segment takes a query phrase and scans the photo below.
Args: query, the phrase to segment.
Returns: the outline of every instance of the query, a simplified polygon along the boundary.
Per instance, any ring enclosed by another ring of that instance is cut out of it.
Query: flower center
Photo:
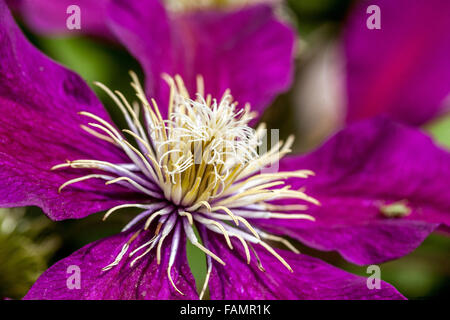
[[[236,179],[239,171],[248,163],[258,157],[256,148],[260,143],[260,135],[253,129],[248,126],[248,122],[253,118],[248,108],[237,111],[230,95],[226,93],[220,101],[212,100],[210,96],[205,99],[202,93],[198,93],[196,100],[191,100],[179,77],[177,87],[172,79],[168,78],[169,83],[172,83],[173,93],[173,99],[171,103],[169,120],[152,127],[152,140],[155,146],[156,153],[154,158],[158,160],[158,164],[170,178],[169,183],[163,184],[164,193],[167,199],[171,199],[176,205],[190,206],[196,203],[210,202],[225,192]]]
[[[317,200],[308,196],[302,190],[293,190],[286,183],[287,178],[306,178],[314,173],[307,170],[287,172],[265,172],[264,168],[275,163],[289,151],[293,141],[292,136],[285,142],[276,142],[266,153],[258,149],[265,134],[265,127],[263,123],[254,130],[247,124],[254,117],[249,105],[239,111],[227,89],[220,101],[204,94],[203,78],[198,77],[196,99],[191,98],[181,78],[164,76],[170,87],[169,119],[163,119],[155,100],[148,101],[136,75],[131,72],[132,84],[140,103],[131,103],[118,91],[113,92],[102,84],[97,83],[115,102],[123,114],[129,128],[122,131],[134,139],[134,144],[128,141],[114,126],[92,113],[84,112],[79,113],[96,121],[81,127],[98,138],[108,141],[124,152],[129,159],[128,163],[111,163],[106,161],[79,159],[56,165],[51,169],[71,168],[97,170],[101,171],[67,181],[60,187],[59,191],[72,184],[89,179],[104,179],[107,185],[118,184],[148,196],[146,203],[133,203],[116,206],[105,213],[104,219],[119,209],[133,207],[144,209],[122,231],[133,229],[137,230],[123,247],[115,260],[102,270],[107,271],[120,263],[124,256],[133,257],[130,267],[155,248],[158,265],[161,260],[161,247],[166,238],[171,236],[170,255],[167,272],[170,282],[181,295],[172,278],[171,273],[182,234],[206,254],[208,267],[207,277],[200,297],[204,295],[212,268],[212,258],[225,266],[224,261],[208,248],[208,231],[223,237],[230,249],[233,249],[232,238],[239,240],[245,252],[247,263],[251,263],[251,250],[260,269],[265,271],[252,245],[259,245],[265,248],[288,269],[292,271],[291,267],[266,241],[276,241],[282,243],[294,252],[298,252],[287,240],[265,232],[251,225],[248,219],[306,219],[314,221],[314,217],[300,212],[307,209],[306,203],[319,204]],[[128,253],[141,232],[151,229],[155,231],[148,241]],[[276,203],[284,199],[299,199],[306,204],[289,205]],[[198,239],[194,231],[194,225],[198,229],[202,242]]]

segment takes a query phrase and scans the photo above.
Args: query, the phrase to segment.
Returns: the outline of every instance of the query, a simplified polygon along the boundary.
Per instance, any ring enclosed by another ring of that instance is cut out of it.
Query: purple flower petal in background
[[[3,207],[36,205],[41,207],[52,219],[80,218],[92,213],[106,209],[119,203],[109,197],[107,193],[88,193],[75,189],[63,194],[58,194],[58,187],[74,175],[66,173],[49,171],[53,166],[70,158],[94,158],[109,159],[113,161],[123,161],[122,155],[115,150],[107,147],[107,142],[92,141],[92,136],[79,127],[81,123],[88,124],[77,112],[82,111],[90,111],[106,119],[110,118],[94,94],[79,76],[52,61],[41,53],[28,42],[10,15],[5,4],[0,1],[0,113],[0,203]],[[84,188],[97,187],[103,183],[93,181],[84,183]],[[128,190],[117,187],[110,191],[124,192]]]
[[[105,23],[106,19],[106,7],[110,0],[58,0],[54,1],[42,0],[24,0],[16,1],[14,0],[7,3],[20,13],[28,27],[38,34],[57,35],[64,35],[76,33],[80,33],[110,38],[113,36]],[[67,20],[73,12],[67,12],[68,8],[73,5],[79,6],[81,17],[81,29],[77,30],[69,30],[67,27]]]
[[[351,13],[344,31],[347,73],[348,111],[346,119],[350,122],[382,114],[388,115],[394,119],[412,125],[421,125],[436,116],[449,110],[449,101],[444,99],[450,95],[450,20],[448,16],[450,9],[450,2],[445,0],[419,0],[415,1],[401,0],[377,0],[373,1],[359,1]],[[370,30],[366,26],[366,21],[370,15],[366,11],[369,5],[378,5],[381,12],[381,29]]]
[[[283,220],[263,226],[274,232],[288,234],[310,246],[322,250],[337,250],[346,259],[357,264],[380,263],[406,255],[415,249],[439,224],[450,225],[450,191],[447,184],[450,179],[450,154],[436,146],[429,137],[416,130],[385,119],[375,119],[354,125],[340,132],[317,150],[305,156],[287,158],[281,161],[281,170],[293,170],[297,168],[309,168],[315,172],[315,176],[307,179],[303,185],[308,193],[321,201],[322,206],[309,208],[308,212],[316,218],[316,222],[304,221],[287,222]]]
[[[119,0],[83,1],[60,1],[50,4],[42,0],[24,0],[15,6],[28,26],[35,32],[45,34],[66,34],[75,32],[112,38],[114,34],[141,63],[145,73],[147,94],[166,106],[168,99],[168,87],[161,79],[161,73],[167,73],[171,75],[181,74],[189,90],[195,88],[197,75],[202,75],[206,81],[206,92],[220,98],[226,89],[231,89],[235,98],[242,106],[247,102],[251,103],[254,110],[262,113],[276,95],[288,89],[292,81],[295,43],[295,31],[276,19],[271,4],[250,5],[224,11],[212,8],[174,12],[165,8],[161,0],[123,1]],[[82,18],[81,30],[67,30],[66,21],[69,16],[66,11],[67,7],[73,4],[80,6]]]
[[[247,102],[251,103],[252,109],[261,113],[277,94],[289,88],[292,80],[295,34],[293,30],[276,19],[271,7],[266,5],[248,6],[241,10],[227,12],[207,10],[179,13],[173,13],[165,10],[160,1],[154,0],[146,0],[133,2],[118,0],[112,2],[109,12],[112,28],[118,38],[140,62],[145,72],[147,94],[166,106],[168,86],[161,81],[161,73],[165,72],[171,75],[180,74],[184,80],[188,89],[192,91],[196,84],[196,77],[201,74],[205,81],[205,92],[220,98],[226,89],[231,89],[233,96],[242,106]]]

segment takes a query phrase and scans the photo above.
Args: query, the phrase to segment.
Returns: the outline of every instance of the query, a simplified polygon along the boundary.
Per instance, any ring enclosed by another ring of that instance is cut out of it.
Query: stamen
[[[120,252],[116,258],[112,263],[107,266],[103,268],[102,267],[102,271],[106,271],[111,269],[115,266],[119,264],[119,262],[120,262],[127,251],[129,247],[129,245],[127,242],[122,248]]]
[[[136,207],[134,208],[146,209],[151,210],[158,209],[164,206],[164,203],[160,202],[162,203],[146,204],[125,204],[116,206],[112,208],[107,211],[103,218],[103,220],[105,220],[114,212],[121,209],[125,208]]]
[[[211,258],[208,254],[206,257],[207,261],[207,271],[203,286],[201,291],[199,295],[199,300],[202,300],[207,288],[208,288],[208,284],[210,279],[210,277],[212,270],[212,263]]]
[[[165,215],[169,214],[173,212],[173,207],[171,206],[167,207],[166,207],[153,213],[147,220],[144,227],[144,230],[147,230],[149,227],[152,221],[159,215]]]
[[[200,201],[198,202],[192,206],[187,208],[187,210],[192,211],[194,211],[201,207],[202,205],[206,207],[209,211],[210,212],[212,212],[212,209],[209,203],[205,201]]]
[[[157,264],[159,265],[161,261],[161,249],[163,242],[165,239],[167,237],[174,227],[177,221],[177,216],[175,215],[171,215],[166,222],[162,231],[160,240],[158,241],[157,252]]]
[[[116,142],[108,136],[102,134],[84,125],[80,125],[81,128],[90,134],[100,139],[108,142],[112,144],[117,146]]]
[[[180,240],[180,226],[182,226],[178,223],[174,232],[172,243],[171,250],[169,258],[169,262],[167,270],[168,277],[170,282],[175,290],[182,295],[184,295],[184,293],[179,290],[176,286],[172,278],[171,273],[171,269],[174,263],[178,248]]]
[[[198,240],[192,228],[187,220],[183,220],[183,226],[187,236],[190,241],[193,245],[197,247],[201,250],[206,254],[217,261],[218,262],[223,265],[225,265],[225,262],[212,252],[198,242]]]
[[[122,176],[117,178],[110,180],[105,183],[105,185],[113,184],[122,181],[126,181],[139,191],[157,199],[163,199],[162,195],[158,193],[148,189],[140,185],[140,184],[128,177],[127,177]]]
[[[129,230],[130,228],[134,226],[140,221],[144,218],[154,212],[151,210],[147,210],[139,214],[135,217],[128,223],[127,224],[121,231],[122,232]]]
[[[278,259],[290,272],[294,272],[293,271],[289,264],[277,253],[274,249],[264,242],[261,241],[259,244],[262,246]]]
[[[131,243],[137,238],[141,231],[142,230],[138,230],[138,231],[134,233],[132,237],[128,240],[122,248],[120,252],[114,261],[109,265],[103,268],[102,267],[102,271],[106,271],[109,270],[120,263],[120,262],[127,251]]]
[[[280,237],[266,233],[260,230],[258,230],[258,232],[262,238],[266,238],[265,239],[279,242],[283,244],[289,249],[295,253],[299,254],[301,252],[296,248],[287,240],[281,237]]]
[[[96,178],[105,180],[109,180],[114,179],[114,177],[106,175],[96,174],[91,174],[81,177],[72,179],[64,183],[59,187],[58,192],[59,193],[61,193],[62,189],[69,185],[86,180]]]
[[[143,244],[134,250],[129,254],[129,257],[131,257],[136,253],[147,246],[153,244],[155,244],[158,239],[159,233],[164,221],[162,218],[159,223],[158,221],[158,224],[153,237],[147,242]],[[132,262],[131,265],[132,266],[136,260],[140,259],[142,257],[148,253],[153,247],[153,246],[146,251]]]
[[[304,219],[312,221],[315,221],[315,219],[313,216],[305,214],[294,214],[278,213],[274,213],[270,212],[269,214],[269,218],[291,219]]]
[[[77,160],[73,161],[68,161],[65,163],[56,165],[50,169],[53,170],[69,167],[83,169],[83,168],[92,169],[96,169],[101,170],[120,175],[121,174],[127,176],[132,179],[152,190],[155,191],[156,184],[144,179],[139,176],[131,171],[131,169],[137,170],[137,167],[133,164],[113,164],[108,162],[95,160]]]
[[[268,204],[264,204],[264,208],[267,210],[274,211],[280,210],[281,211],[303,211],[308,209],[308,206],[304,205],[290,204],[292,205],[280,205]]]
[[[260,259],[259,256],[254,248],[250,243],[249,246],[255,256],[257,261],[257,265],[260,270],[260,271],[265,272],[266,272],[265,268],[264,268]]]
[[[202,300],[207,289],[210,278],[210,277],[212,270],[212,260],[211,256],[207,255],[206,254],[207,270],[206,276],[205,278],[202,289],[199,295],[199,300]],[[199,230],[199,231],[204,242],[207,246],[209,245],[209,241],[207,233],[204,227],[202,226]]]
[[[225,229],[223,225],[216,221],[211,219],[202,218],[202,217],[196,215],[194,218],[196,220],[200,222],[205,225],[208,229],[214,230],[214,228],[213,227],[209,227],[212,225],[218,228],[222,234],[223,234],[230,249],[233,249],[230,238],[228,233]]]
[[[249,249],[249,248],[245,240],[240,236],[236,234],[232,235],[237,238],[241,243],[243,245],[247,260],[247,264],[250,264],[251,260]]]
[[[91,118],[97,121],[102,124],[105,128],[107,128],[110,133],[113,133],[113,135],[116,139],[120,139],[121,138],[120,135],[114,127],[106,121],[99,117],[89,112],[83,111],[81,112],[78,113],[78,114]]]
[[[180,210],[178,211],[180,216],[186,216],[188,220],[190,225],[193,225],[193,219],[192,214],[186,211],[182,211]]]
[[[156,243],[157,243],[161,236],[159,234],[157,235],[144,245],[141,246],[137,249],[142,249],[144,247],[148,245],[151,245],[146,251],[137,257],[130,263],[130,267],[133,267],[135,263],[143,257],[147,255],[154,247]],[[135,254],[138,250],[134,250],[134,251],[130,253],[130,257]]]
[[[211,211],[214,212],[218,210],[222,210],[228,214],[233,220],[238,227],[239,223],[239,222],[237,217],[233,214],[231,210],[224,206],[215,206],[217,207],[213,207]]]

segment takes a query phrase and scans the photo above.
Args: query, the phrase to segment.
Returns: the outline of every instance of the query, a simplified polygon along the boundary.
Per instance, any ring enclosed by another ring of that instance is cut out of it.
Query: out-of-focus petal
[[[155,252],[151,252],[139,260],[130,268],[130,263],[136,256],[129,258],[127,254],[150,239],[152,235],[148,231],[138,236],[120,263],[109,270],[103,272],[102,269],[112,263],[120,252],[122,247],[132,236],[132,232],[122,233],[98,241],[87,245],[66,258],[58,262],[43,273],[24,298],[32,300],[106,300],[110,299],[141,300],[198,299],[194,280],[189,268],[185,253],[185,243],[183,238],[180,244],[179,253],[171,270],[171,274],[175,284],[185,295],[182,295],[175,291],[168,279],[167,273],[170,251],[170,239],[166,239],[161,249],[161,265],[157,264]],[[76,275],[80,276],[79,286],[77,290]]]
[[[115,0],[110,8],[111,26],[120,40],[141,63],[146,75],[147,95],[157,98],[161,108],[167,108],[168,92],[167,84],[161,81],[161,73],[165,72],[171,75],[179,74],[183,77],[190,92],[195,92],[197,75],[203,75],[205,82],[205,91],[219,99],[228,87],[241,106],[248,102],[252,104],[252,109],[262,112],[276,95],[288,88],[292,81],[295,34],[292,29],[276,19],[271,7],[266,5],[249,6],[237,11],[222,11],[206,10],[183,13],[168,13],[158,0],[148,0],[136,2]]]
[[[49,171],[53,166],[69,160],[86,159],[96,159],[120,162],[124,160],[114,146],[92,136],[80,128],[81,124],[87,125],[88,119],[77,113],[81,111],[89,111],[107,120],[109,116],[95,95],[78,75],[57,64],[42,54],[28,42],[14,21],[4,2],[0,0],[0,193],[0,206],[7,207],[35,205],[41,207],[51,219],[79,218],[111,207],[118,204],[117,200],[112,200],[108,193],[123,192],[127,189],[119,187],[108,188],[106,192],[97,192],[105,189],[104,182],[89,181],[77,185],[58,194],[58,187],[68,180],[80,176],[75,172]]]
[[[265,273],[258,268],[254,254],[250,265],[247,264],[246,258],[239,242],[235,241],[233,252],[224,246],[222,239],[216,240],[213,234],[210,238],[211,247],[228,265],[223,266],[214,261],[210,282],[210,293],[212,299],[292,299],[325,299],[329,300],[342,299],[405,299],[393,286],[381,280],[379,289],[368,289],[367,279],[341,270],[324,262],[319,259],[282,250],[276,250],[293,269],[292,273],[288,270],[272,255],[264,249],[255,244],[255,249]]]
[[[445,0],[419,0],[415,1],[401,0],[395,1],[383,0],[359,1],[350,15],[344,34],[347,67],[348,121],[353,121],[381,114],[386,114],[397,120],[413,125],[420,125],[439,114],[450,110],[450,104],[444,99],[450,95],[450,23],[448,13],[450,9],[450,2]],[[371,14],[365,12],[370,5],[378,5],[381,13],[381,29],[368,29],[365,22]]]
[[[405,255],[413,251],[439,224],[450,225],[450,191],[447,184],[450,179],[450,154],[433,143],[430,138],[417,130],[385,119],[373,119],[353,125],[337,134],[317,150],[305,156],[287,158],[281,161],[280,170],[312,169],[316,175],[302,181],[293,181],[293,188],[305,187],[307,193],[320,201],[322,206],[311,206],[306,212],[316,218],[316,222],[301,220],[274,220],[258,222],[270,231],[291,236],[315,248],[322,250],[337,250],[349,261],[359,264],[379,263]]]
[[[106,9],[107,5],[110,0],[59,0],[55,1],[41,0],[20,0],[20,3],[14,7],[22,17],[27,25],[33,32],[49,35],[66,35],[76,33],[80,33],[104,37],[113,37],[106,24]],[[80,29],[69,29],[67,26],[67,21],[74,13],[73,9],[69,8],[74,5],[78,6],[80,10]]]

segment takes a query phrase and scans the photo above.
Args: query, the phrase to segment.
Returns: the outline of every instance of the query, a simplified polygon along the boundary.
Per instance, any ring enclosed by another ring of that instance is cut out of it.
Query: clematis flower
[[[208,272],[203,289],[209,286],[212,299],[275,299],[404,298],[392,286],[382,281],[380,290],[367,289],[366,279],[340,270],[312,257],[300,254],[285,238],[270,233],[270,225],[276,234],[310,224],[309,232],[328,237],[321,232],[343,225],[362,224],[370,235],[370,225],[385,224],[384,232],[378,228],[377,238],[384,248],[377,253],[380,260],[409,251],[440,223],[446,223],[448,191],[443,182],[448,174],[448,153],[436,147],[421,133],[383,119],[362,123],[341,132],[321,148],[310,155],[282,160],[292,142],[291,138],[262,154],[255,152],[262,136],[264,126],[253,129],[248,125],[254,115],[248,105],[240,110],[227,90],[218,101],[205,92],[206,85],[199,76],[196,96],[191,96],[180,77],[165,76],[171,90],[166,120],[156,101],[148,100],[135,75],[131,77],[140,103],[131,103],[120,93],[99,84],[122,111],[129,127],[123,134],[116,128],[99,102],[80,77],[50,60],[31,46],[15,24],[4,3],[0,1],[0,106],[3,115],[0,128],[0,205],[6,207],[37,205],[53,220],[79,218],[107,209],[106,217],[127,206],[143,209],[120,233],[85,246],[67,258],[58,262],[45,272],[26,295],[25,299],[155,299],[198,298],[195,284],[186,259],[185,244],[188,240],[207,254]],[[70,290],[67,286],[67,267],[77,265],[81,271],[81,290]],[[410,212],[389,210],[389,202],[399,198],[418,201],[409,203]],[[360,211],[346,220],[334,213],[336,208],[351,209],[353,204],[357,210],[367,208],[370,215]],[[340,244],[361,254],[371,247],[350,242]],[[260,172],[263,167],[278,162],[284,171],[272,173]],[[411,154],[416,158],[422,151],[427,165],[411,163]],[[387,247],[411,241],[407,248],[391,251]],[[306,186],[309,193],[324,199],[321,204],[297,186]],[[273,242],[279,242],[294,252],[273,248]],[[379,198],[386,200],[375,213],[373,206]],[[404,183],[409,187],[403,192],[397,192]],[[278,223],[289,220],[292,228]],[[366,240],[362,229],[357,239]],[[193,230],[198,229],[199,239]]]
[[[346,60],[348,110],[347,111],[347,121],[352,122],[381,114],[385,114],[398,121],[412,125],[421,125],[434,118],[448,112],[450,108],[450,62],[448,58],[450,54],[450,21],[447,14],[450,9],[450,2],[438,0],[399,1],[377,0],[375,1],[359,1],[350,13],[343,35]],[[366,9],[371,5],[377,5],[380,10],[381,29],[368,29],[365,24],[370,15]]]

